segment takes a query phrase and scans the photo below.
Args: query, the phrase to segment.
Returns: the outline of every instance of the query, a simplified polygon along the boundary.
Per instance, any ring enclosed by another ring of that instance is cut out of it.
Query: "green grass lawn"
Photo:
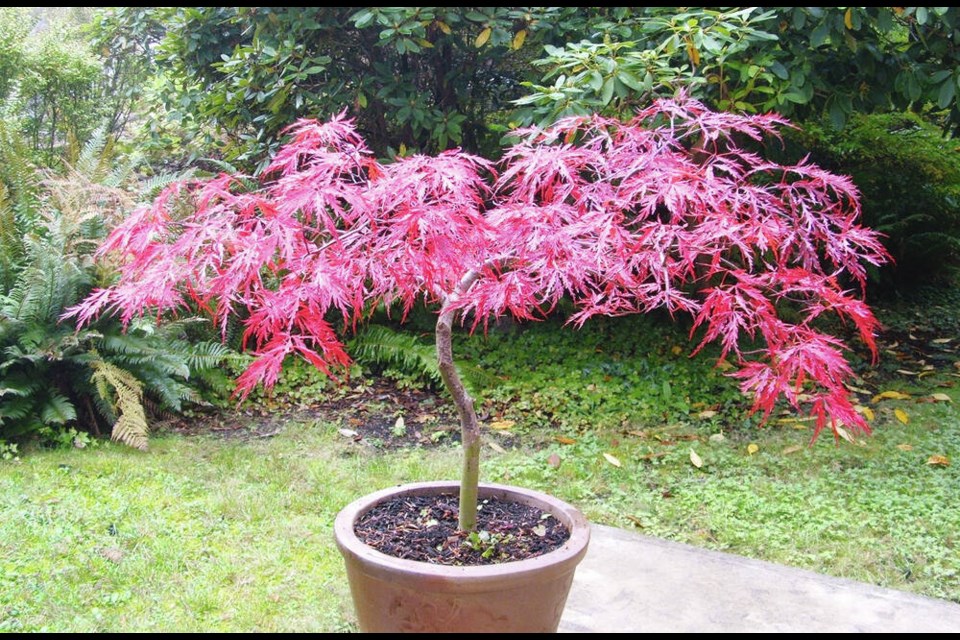
[[[535,330],[493,337],[471,357],[494,360],[512,352],[521,364],[502,362],[508,376],[482,403],[492,445],[485,449],[482,478],[545,490],[581,507],[593,522],[960,602],[960,389],[949,336],[938,325],[925,334],[904,324],[918,342],[940,339],[944,358],[926,361],[902,351],[904,341],[886,337],[880,366],[862,368],[861,404],[872,412],[874,435],[837,441],[827,432],[811,447],[809,424],[779,413],[763,429],[744,415],[734,386],[719,372],[675,353],[672,335],[652,332],[634,349],[608,325],[577,340],[539,338]],[[342,563],[332,538],[332,524],[339,507],[371,490],[407,481],[457,477],[460,451],[443,437],[438,445],[394,450],[346,437],[339,431],[354,424],[335,420],[288,420],[274,436],[157,433],[147,454],[108,442],[80,449],[28,450],[17,460],[0,461],[0,631],[109,632],[152,631],[353,631],[353,615]],[[873,398],[885,389],[910,395],[897,399]],[[933,464],[941,456],[951,464]]]

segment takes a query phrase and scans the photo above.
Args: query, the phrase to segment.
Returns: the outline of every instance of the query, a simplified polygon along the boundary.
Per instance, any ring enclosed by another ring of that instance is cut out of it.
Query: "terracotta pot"
[[[517,487],[481,484],[480,499],[493,497],[532,505],[552,514],[570,529],[570,538],[561,548],[538,557],[493,565],[473,566],[446,566],[395,558],[378,551],[360,541],[354,533],[354,525],[358,518],[381,501],[399,495],[460,494],[457,482],[430,482],[403,485],[370,494],[350,504],[338,514],[335,523],[335,538],[345,562],[360,630],[366,632],[556,632],[576,568],[586,553],[590,532],[586,518],[573,507],[549,495]]]

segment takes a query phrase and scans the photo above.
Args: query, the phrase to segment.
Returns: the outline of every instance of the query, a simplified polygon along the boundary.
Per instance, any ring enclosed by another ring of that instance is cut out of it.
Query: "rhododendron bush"
[[[841,340],[818,329],[817,318],[830,313],[853,325],[872,351],[877,322],[862,299],[866,265],[887,260],[877,234],[860,226],[858,192],[850,180],[806,163],[781,166],[756,152],[787,123],[779,117],[716,113],[683,97],[657,102],[628,122],[596,117],[566,118],[545,130],[527,129],[497,164],[454,150],[433,157],[413,156],[385,165],[374,158],[349,119],[342,115],[323,122],[302,119],[289,128],[289,139],[259,178],[230,174],[172,185],[110,233],[99,254],[117,254],[121,265],[117,284],[97,291],[70,312],[85,324],[103,312],[118,312],[125,323],[142,314],[200,305],[225,329],[232,315],[243,319],[245,345],[258,357],[237,381],[241,398],[258,385],[276,382],[286,356],[298,354],[331,375],[349,363],[341,337],[380,303],[407,311],[422,299],[438,309],[438,354],[444,380],[460,411],[465,451],[465,485],[476,484],[479,428],[472,404],[453,367],[449,336],[456,320],[473,327],[506,313],[521,319],[543,318],[564,298],[577,307],[569,322],[579,325],[594,315],[612,316],[661,310],[693,317],[696,351],[716,342],[765,419],[780,399],[816,417],[814,437],[827,425],[868,429],[852,404],[843,383],[852,376]]]

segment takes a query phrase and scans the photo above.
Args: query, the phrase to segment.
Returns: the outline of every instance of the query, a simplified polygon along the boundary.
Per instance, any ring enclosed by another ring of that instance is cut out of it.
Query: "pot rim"
[[[549,494],[516,486],[487,483],[480,483],[480,497],[493,494],[503,494],[519,498],[551,513],[570,529],[570,538],[558,549],[532,558],[490,565],[452,566],[398,558],[380,552],[360,540],[354,532],[354,525],[358,518],[386,498],[405,493],[420,495],[443,491],[459,494],[460,483],[456,481],[430,481],[401,484],[369,493],[351,502],[338,513],[334,525],[335,540],[342,554],[351,556],[360,562],[368,573],[387,576],[399,571],[441,578],[469,579],[480,582],[499,579],[506,574],[518,576],[554,570],[559,574],[569,572],[585,555],[590,536],[590,526],[584,515],[573,506]]]

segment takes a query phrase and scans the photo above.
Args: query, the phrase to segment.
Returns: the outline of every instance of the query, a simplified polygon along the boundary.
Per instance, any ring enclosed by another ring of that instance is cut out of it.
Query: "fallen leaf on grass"
[[[603,456],[607,461],[609,463],[614,466],[618,468],[622,466],[620,460],[614,456],[608,453],[604,452]]]
[[[491,441],[488,444],[490,448],[499,453],[506,453],[505,449],[496,443]]]
[[[748,455],[753,455],[759,451],[759,446],[753,443],[752,443],[748,445],[747,449]]]
[[[875,417],[873,410],[865,406],[857,405],[853,407],[857,412],[864,416],[867,421],[874,421]]]
[[[717,433],[709,436],[709,441],[714,442],[722,442],[726,439],[724,435],[721,433]]]
[[[644,528],[643,522],[638,518],[632,515],[626,514],[625,517],[629,520],[636,526],[640,528]]]
[[[903,409],[897,408],[893,411],[895,416],[902,424],[909,424],[909,416]]]
[[[938,338],[940,339],[936,339],[932,340],[932,343],[937,344],[946,344],[952,341],[952,339],[950,338]]]
[[[872,398],[871,402],[875,404],[884,399],[890,399],[901,400],[910,399],[911,395],[893,390],[887,390],[876,395]]]
[[[841,426],[836,424],[835,429],[838,436],[843,439],[849,442],[854,443],[855,439],[852,435]]]
[[[794,445],[785,448],[782,452],[783,455],[789,455],[801,451],[803,447],[800,445]]]
[[[718,412],[711,410],[706,410],[699,413],[697,417],[701,419],[708,419],[716,416]]]
[[[568,445],[576,443],[575,439],[563,436],[555,436],[555,439],[558,443]]]
[[[699,455],[695,451],[692,447],[690,450],[690,460],[693,465],[698,469],[702,467],[703,462]]]
[[[351,438],[355,437],[359,435],[356,431],[349,429],[341,428],[337,430],[342,436],[346,437]]]
[[[901,443],[901,444],[896,445],[896,448],[902,451],[909,451],[913,450],[913,446],[909,444],[905,443]]]
[[[952,400],[947,394],[941,393],[934,393],[929,396],[933,401],[938,402],[952,402]]]
[[[506,430],[516,425],[516,421],[510,420],[497,420],[490,423],[489,426],[491,429],[498,430]]]
[[[927,460],[926,464],[930,465],[943,466],[949,466],[950,463],[948,458],[943,455],[931,455]]]
[[[844,386],[850,391],[865,395],[870,395],[870,391],[862,388],[851,385],[845,383]]]
[[[896,372],[901,374],[904,375],[915,376],[920,375],[919,372],[910,371],[910,370],[901,369],[897,369]]]

